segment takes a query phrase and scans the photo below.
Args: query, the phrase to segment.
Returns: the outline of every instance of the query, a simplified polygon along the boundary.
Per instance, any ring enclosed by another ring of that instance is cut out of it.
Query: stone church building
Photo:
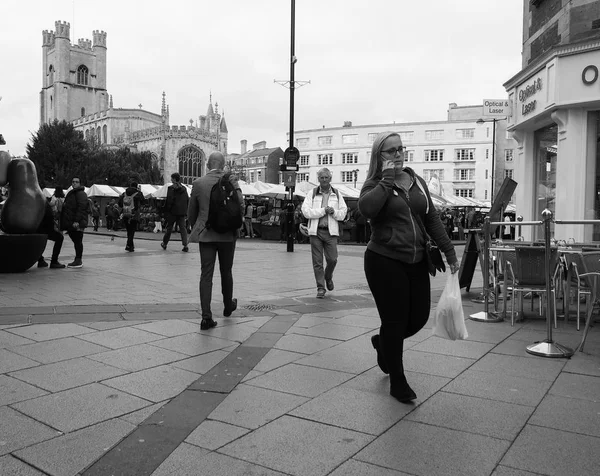
[[[162,92],[162,106],[159,114],[142,109],[142,104],[137,108],[114,108],[112,96],[108,95],[106,74],[107,58],[107,34],[103,31],[93,30],[93,40],[79,39],[77,45],[70,43],[70,23],[57,21],[54,31],[43,30],[43,83],[40,95],[40,120],[42,124],[51,122],[56,119],[70,122],[88,138],[95,137],[102,145],[116,147],[126,146],[139,151],[149,151],[160,167],[165,183],[169,183],[171,173],[178,171],[184,183],[191,184],[193,180],[206,172],[206,160],[212,151],[220,151],[227,155],[228,132],[224,116],[218,112],[218,102],[213,109],[211,95],[206,115],[200,115],[195,124],[192,118],[189,125],[169,125],[169,107],[166,103],[166,94]]]

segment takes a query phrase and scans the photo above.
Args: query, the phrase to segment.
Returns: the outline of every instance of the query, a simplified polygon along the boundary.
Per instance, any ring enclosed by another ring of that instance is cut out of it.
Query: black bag
[[[419,215],[416,214],[413,209],[409,199],[402,190],[397,190],[398,194],[404,198],[409,206],[411,212],[421,230],[425,240],[425,253],[427,261],[429,274],[435,276],[437,271],[445,272],[446,268],[440,251],[434,240],[429,236]]]
[[[218,233],[223,233],[236,231],[241,228],[243,221],[241,210],[241,206],[237,192],[234,188],[230,181],[230,173],[225,173],[211,190],[208,218],[206,224],[206,228],[212,229]]]

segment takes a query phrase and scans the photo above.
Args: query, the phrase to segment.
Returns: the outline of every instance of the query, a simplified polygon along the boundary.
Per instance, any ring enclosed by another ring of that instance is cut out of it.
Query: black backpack
[[[211,189],[208,219],[206,223],[207,228],[212,229],[218,233],[223,233],[236,231],[241,228],[243,221],[241,210],[241,206],[237,192],[234,188],[230,181],[230,174],[226,173],[220,179]]]

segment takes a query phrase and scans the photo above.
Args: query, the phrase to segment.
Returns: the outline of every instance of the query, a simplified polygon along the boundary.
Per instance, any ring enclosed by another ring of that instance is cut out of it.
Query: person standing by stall
[[[181,182],[181,177],[179,173],[175,172],[171,176],[172,185],[168,186],[167,196],[164,208],[164,212],[166,216],[166,230],[161,243],[162,250],[166,250],[173,230],[174,224],[177,223],[182,241],[182,252],[188,252],[188,235],[185,221],[186,221],[189,199],[187,189]]]
[[[127,231],[127,241],[125,250],[129,252],[134,252],[134,238],[138,225],[140,217],[140,209],[144,200],[142,192],[139,190],[137,181],[132,181],[130,185],[121,196],[119,200],[119,206],[121,209],[122,218]]]

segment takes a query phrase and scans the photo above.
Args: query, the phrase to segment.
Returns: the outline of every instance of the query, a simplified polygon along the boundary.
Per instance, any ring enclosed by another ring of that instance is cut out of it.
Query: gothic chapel
[[[88,138],[94,137],[103,145],[117,147],[125,146],[140,151],[149,151],[160,167],[165,183],[169,182],[171,173],[178,171],[184,183],[191,184],[193,180],[206,172],[206,158],[214,151],[220,151],[227,155],[228,132],[224,117],[218,112],[218,102],[213,109],[211,95],[207,113],[198,117],[196,124],[190,118],[190,125],[171,126],[169,122],[169,107],[166,103],[166,95],[162,92],[162,105],[160,114],[144,110],[141,105],[137,108],[114,108],[112,96],[108,96],[106,72],[107,60],[106,32],[93,30],[93,42],[87,39],[79,39],[77,45],[70,43],[70,23],[57,21],[54,31],[43,30],[43,82],[40,98],[41,124],[50,123],[56,119],[69,121]]]

